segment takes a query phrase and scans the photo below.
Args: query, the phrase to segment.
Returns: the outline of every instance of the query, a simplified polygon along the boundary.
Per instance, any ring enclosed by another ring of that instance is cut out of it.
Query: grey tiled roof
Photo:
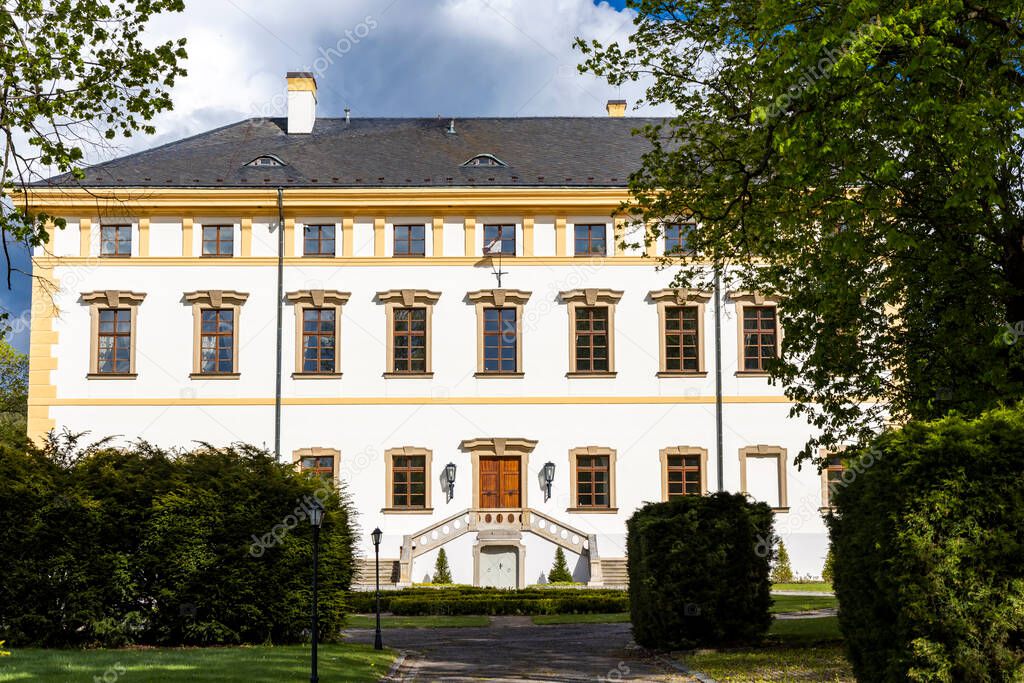
[[[246,120],[156,148],[88,168],[80,184],[91,187],[238,187],[283,186],[332,187],[538,186],[625,187],[629,174],[639,166],[641,154],[650,147],[646,139],[631,132],[659,119],[625,117],[565,118],[471,118],[455,120],[455,135],[448,132],[450,119],[318,119],[311,135],[287,135],[285,118]],[[493,155],[508,166],[462,166],[480,153]],[[260,155],[276,155],[286,165],[275,167],[245,165]],[[57,176],[49,184],[74,184],[68,176]]]

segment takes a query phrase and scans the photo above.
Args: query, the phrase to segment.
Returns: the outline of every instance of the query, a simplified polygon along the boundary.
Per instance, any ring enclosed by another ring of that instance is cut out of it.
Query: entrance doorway
[[[508,589],[514,589],[519,587],[518,549],[514,546],[500,545],[487,545],[479,548],[479,573],[478,580],[480,586]]]
[[[484,456],[479,459],[480,464],[479,468],[480,476],[479,487],[481,508],[521,508],[521,461],[519,457],[506,457]]]

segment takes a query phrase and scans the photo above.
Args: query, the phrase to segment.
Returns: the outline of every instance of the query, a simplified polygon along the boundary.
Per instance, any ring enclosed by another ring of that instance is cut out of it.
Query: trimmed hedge
[[[310,602],[311,528],[301,508],[315,497],[323,499],[327,510],[321,534],[320,616],[324,638],[336,637],[344,621],[344,606],[353,568],[352,535],[347,505],[335,490],[276,461],[271,453],[249,446],[170,453],[142,443],[124,450],[102,449],[78,453],[44,453],[25,444],[0,444],[0,638],[12,646],[96,646],[264,643],[300,642],[308,638]]]
[[[857,680],[884,681],[1024,681],[1024,412],[1017,408],[994,410],[971,422],[955,416],[928,423],[912,423],[878,438],[871,448],[848,453],[846,484],[835,491],[836,514],[829,519],[834,560],[834,588],[842,606],[839,619]]]
[[[649,648],[674,649],[747,643],[761,640],[771,622],[769,569],[773,514],[766,504],[752,502],[740,494],[717,493],[709,496],[692,496],[661,503],[651,503],[638,510],[629,520],[627,544],[630,608],[634,637],[639,644]]]
[[[623,612],[628,610],[628,598],[625,591],[608,589],[534,589],[510,590],[470,587],[455,587],[439,589],[411,588],[394,591],[381,591],[381,611],[404,615],[462,615],[466,614],[495,615],[515,614],[532,615],[568,613],[590,613]],[[355,613],[374,612],[374,592],[351,592],[348,597],[348,607]]]

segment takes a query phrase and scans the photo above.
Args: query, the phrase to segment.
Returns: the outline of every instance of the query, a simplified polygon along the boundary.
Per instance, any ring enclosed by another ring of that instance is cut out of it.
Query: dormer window
[[[473,157],[461,165],[465,167],[505,167],[508,165],[491,154],[480,154]]]
[[[253,167],[278,167],[286,165],[281,159],[273,155],[262,155],[247,163],[246,166]]]

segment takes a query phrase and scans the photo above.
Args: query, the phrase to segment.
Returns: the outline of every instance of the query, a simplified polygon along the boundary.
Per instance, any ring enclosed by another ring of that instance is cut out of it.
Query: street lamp
[[[379,599],[380,595],[379,568],[379,548],[382,537],[382,532],[378,526],[370,533],[375,550],[375,567],[376,589],[375,603],[376,617],[376,625],[374,650],[383,650],[380,615],[380,603]]]
[[[309,511],[309,520],[313,530],[313,565],[312,588],[312,621],[311,642],[311,668],[310,683],[318,683],[317,656],[318,634],[318,585],[317,581],[318,567],[319,534],[324,512],[324,508],[321,502],[314,496]]]
[[[545,482],[546,488],[545,501],[547,501],[551,496],[552,483],[554,478],[555,468],[555,463],[548,461],[543,467],[543,477]]]
[[[452,500],[454,493],[454,487],[456,476],[456,465],[453,463],[448,463],[445,467],[445,479],[447,483],[447,503]]]

